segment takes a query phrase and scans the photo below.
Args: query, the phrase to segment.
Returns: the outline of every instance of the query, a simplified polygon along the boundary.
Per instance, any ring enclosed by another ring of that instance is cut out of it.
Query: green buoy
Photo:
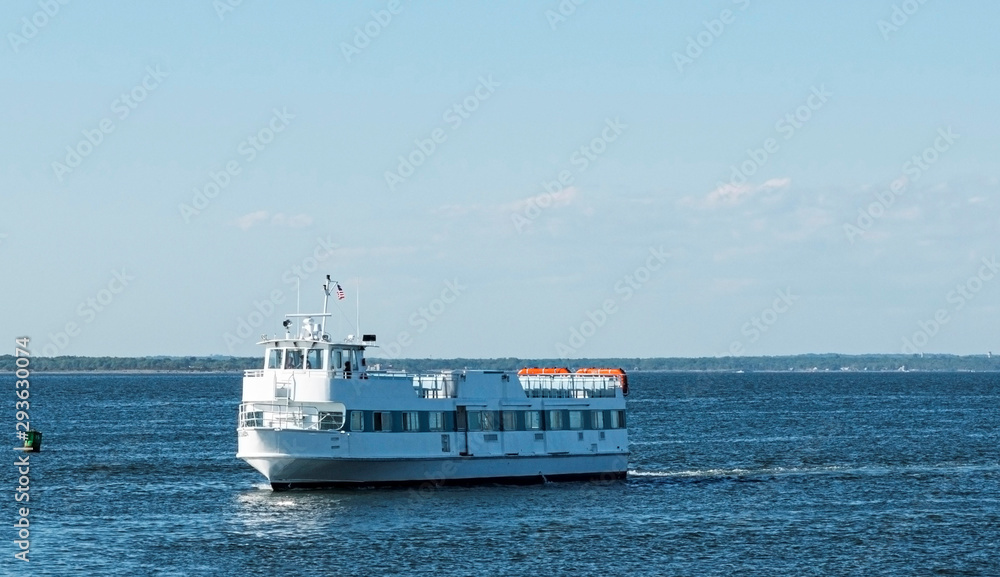
[[[42,437],[42,432],[32,429],[27,432],[24,443],[25,450],[31,452],[40,452]]]

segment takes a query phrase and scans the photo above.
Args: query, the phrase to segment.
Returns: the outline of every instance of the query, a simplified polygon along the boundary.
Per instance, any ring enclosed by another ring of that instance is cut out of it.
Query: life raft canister
[[[562,374],[569,374],[568,368],[523,368],[519,370],[518,375],[539,375]]]

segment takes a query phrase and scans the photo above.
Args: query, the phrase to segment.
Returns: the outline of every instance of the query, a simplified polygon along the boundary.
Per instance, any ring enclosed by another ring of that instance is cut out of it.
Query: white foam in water
[[[793,468],[777,467],[762,469],[745,469],[741,468],[669,471],[651,471],[629,470],[628,475],[636,477],[709,477],[732,476],[767,475],[790,474],[818,474],[847,471],[851,468],[835,466],[825,466],[827,467]]]

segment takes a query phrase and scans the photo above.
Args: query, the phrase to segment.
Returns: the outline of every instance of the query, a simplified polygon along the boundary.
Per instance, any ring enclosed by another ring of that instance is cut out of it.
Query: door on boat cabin
[[[456,438],[458,449],[460,455],[468,455],[468,414],[466,406],[456,406]]]

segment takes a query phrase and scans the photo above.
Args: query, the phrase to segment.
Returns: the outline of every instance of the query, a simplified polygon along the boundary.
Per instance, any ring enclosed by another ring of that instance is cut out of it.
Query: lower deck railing
[[[308,406],[290,406],[282,404],[266,403],[242,403],[239,408],[238,429],[249,428],[292,429],[305,430],[338,430],[344,425],[344,413],[339,411],[319,411],[316,407]]]

